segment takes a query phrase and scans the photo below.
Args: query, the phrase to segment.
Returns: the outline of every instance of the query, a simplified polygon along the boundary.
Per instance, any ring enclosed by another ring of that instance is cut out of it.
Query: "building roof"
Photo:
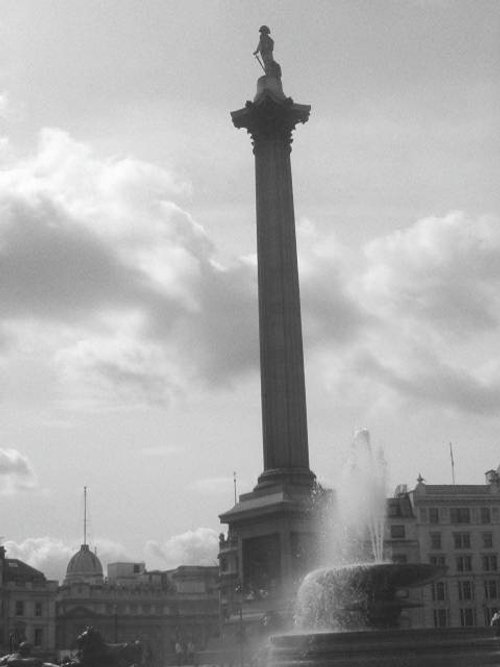
[[[387,508],[388,516],[390,517],[413,518],[414,516],[413,510],[410,498],[407,492],[406,494],[399,496],[395,498],[387,498]]]
[[[442,495],[476,495],[481,494],[486,495],[490,495],[490,485],[466,485],[462,484],[450,485],[427,485],[426,483],[425,488],[427,494]]]
[[[42,572],[17,559],[5,558],[3,562],[3,579],[4,583],[10,582],[23,583],[42,583],[46,582],[46,577]]]
[[[87,544],[82,544],[79,551],[73,555],[68,564],[65,579],[66,584],[77,582],[102,583],[103,579],[103,569],[101,563],[96,554],[92,552]]]

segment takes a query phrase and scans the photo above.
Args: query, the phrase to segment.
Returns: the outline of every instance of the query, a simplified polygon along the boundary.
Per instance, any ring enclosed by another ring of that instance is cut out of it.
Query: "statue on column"
[[[259,61],[265,72],[266,76],[272,77],[281,81],[281,66],[274,60],[273,55],[274,41],[270,36],[270,28],[264,25],[259,28],[260,38],[257,47],[253,54]],[[262,58],[262,62],[259,58],[259,52]]]

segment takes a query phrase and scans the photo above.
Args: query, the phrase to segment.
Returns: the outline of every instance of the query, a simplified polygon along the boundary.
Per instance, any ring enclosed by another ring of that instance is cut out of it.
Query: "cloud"
[[[166,170],[131,158],[97,159],[90,148],[55,129],[42,131],[38,152],[27,159],[9,162],[0,173],[0,295],[3,305],[0,327],[10,334],[9,343],[17,348],[38,346],[39,355],[53,360],[61,375],[61,393],[85,404],[93,398],[102,405],[108,397],[112,404],[135,402],[165,402],[194,378],[210,384],[222,384],[256,366],[258,360],[254,268],[245,260],[235,259],[231,266],[221,267],[215,260],[213,246],[201,227],[172,200],[190,189]],[[29,331],[33,321],[37,323],[38,342]]]
[[[19,559],[41,571],[49,579],[54,579],[62,582],[65,576],[68,563],[71,557],[80,549],[76,542],[72,543],[56,538],[46,536],[42,537],[28,538],[20,542],[9,540],[4,541],[7,557]],[[106,568],[108,563],[118,561],[126,561],[130,560],[123,545],[106,539],[96,539],[97,549],[97,554],[103,566],[103,572],[106,576]]]
[[[216,565],[219,545],[218,533],[212,529],[200,527],[172,537],[161,544],[155,541],[150,541],[146,543],[145,551],[148,562],[152,562],[154,566],[169,569],[182,565]]]
[[[51,395],[64,406],[83,408],[166,405],[180,393],[230,385],[246,374],[259,371],[256,258],[234,257],[221,266],[215,245],[194,218],[178,204],[192,187],[176,178],[173,172],[130,157],[98,158],[89,147],[58,130],[42,131],[37,152],[24,159],[8,158],[0,172],[0,354],[7,373],[34,361],[45,363],[56,386]],[[328,392],[357,409],[360,401],[373,405],[396,396],[415,405],[438,404],[455,411],[496,414],[500,370],[492,363],[500,319],[500,228],[496,219],[453,212],[443,216],[428,216],[399,231],[372,240],[359,250],[345,247],[333,236],[320,235],[311,221],[302,220],[298,228],[304,337],[308,367],[322,376]],[[23,394],[16,384],[16,396]]]
[[[364,249],[366,263],[356,285],[358,301],[372,316],[371,327],[365,328],[363,339],[350,349],[350,372],[383,390],[388,389],[396,396],[405,398],[416,405],[442,406],[463,413],[499,414],[500,367],[491,360],[496,358],[494,349],[500,320],[500,237],[497,220],[487,217],[473,219],[460,212],[453,212],[443,217],[430,217],[418,221],[408,228],[370,242]]]
[[[43,572],[48,579],[52,579],[63,580],[70,557],[77,551],[61,540],[47,537],[41,537],[39,538],[30,538],[18,543],[11,540],[6,540],[4,544],[8,558],[16,558]]]
[[[473,371],[462,368],[457,364],[451,365],[440,361],[434,354],[417,354],[413,364],[404,359],[399,359],[398,367],[391,367],[372,357],[365,357],[360,364],[364,373],[380,383],[393,390],[396,395],[404,396],[419,403],[446,407],[464,413],[495,414],[499,413],[500,397],[500,369],[497,369],[494,377],[483,377],[480,369]]]
[[[0,449],[0,494],[11,494],[20,491],[31,489],[37,486],[36,476],[28,458],[15,449]]]
[[[298,235],[301,249],[300,262],[300,280],[301,302],[304,324],[304,335],[307,345],[311,347],[338,346],[349,345],[372,324],[372,316],[359,300],[359,295],[356,291],[355,273],[353,267],[359,269],[360,265],[355,253],[341,244],[333,234],[326,238],[318,233],[313,223],[308,220],[302,220],[298,227]]]
[[[218,543],[218,534],[213,530],[206,528],[198,528],[172,537],[163,543],[151,540],[145,544],[144,551],[148,569],[172,569],[180,565],[217,565]],[[47,578],[63,582],[69,560],[81,548],[76,541],[68,541],[48,536],[28,538],[20,542],[8,539],[3,542],[7,557],[20,559],[44,573]],[[103,567],[105,577],[107,565],[113,562],[129,562],[133,559],[122,544],[103,538],[95,539],[96,552]]]
[[[497,296],[497,288],[500,281],[500,233],[497,220],[490,218],[473,219],[460,212],[453,212],[443,217],[429,217],[418,221],[407,229],[398,231],[384,238],[374,240],[366,246],[365,251],[368,265],[363,278],[367,294],[385,305],[387,312],[431,324],[438,330],[454,335],[473,335],[481,331],[494,329],[498,324],[500,300]]]

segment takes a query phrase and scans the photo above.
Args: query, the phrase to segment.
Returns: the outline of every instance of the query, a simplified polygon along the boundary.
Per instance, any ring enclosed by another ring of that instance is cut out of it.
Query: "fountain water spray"
[[[415,605],[411,602],[400,597],[399,592],[403,589],[423,585],[442,575],[446,569],[423,563],[404,564],[383,562],[384,529],[386,506],[386,466],[382,453],[374,454],[371,447],[369,433],[365,428],[355,433],[349,459],[333,504],[330,521],[326,522],[326,532],[330,537],[324,567],[309,573],[301,584],[297,597],[295,619],[297,627],[303,632],[338,632],[394,628],[398,626],[401,610]]]
[[[343,564],[370,561],[383,562],[383,553],[386,499],[386,465],[382,450],[374,453],[371,446],[369,431],[365,429],[360,429],[355,432],[348,459],[344,467],[338,487],[324,522],[326,551],[324,558],[324,565]]]
[[[332,629],[341,630],[362,628],[367,622],[374,623],[375,609],[367,610],[366,581],[371,578],[370,567],[375,563],[381,564],[383,560],[384,531],[386,506],[386,464],[381,450],[375,454],[371,447],[369,430],[360,428],[355,433],[349,455],[338,486],[324,519],[325,552],[323,558],[325,567],[308,574],[299,591],[296,610],[296,624],[301,628]]]

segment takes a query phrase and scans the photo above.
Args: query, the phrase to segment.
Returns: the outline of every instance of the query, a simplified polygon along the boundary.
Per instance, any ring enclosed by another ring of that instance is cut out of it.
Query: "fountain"
[[[424,585],[443,575],[447,569],[424,563],[395,563],[383,561],[384,523],[386,507],[385,464],[382,454],[373,455],[368,430],[362,429],[355,434],[348,463],[346,467],[325,527],[326,561],[330,564],[309,573],[302,582],[297,595],[294,633],[270,638],[268,666],[313,666],[317,665],[390,667],[479,667],[485,665],[500,665],[500,655],[494,639],[487,635],[469,632],[462,628],[441,630],[414,629],[403,630],[398,627],[402,609],[418,605],[407,600],[405,589]]]
[[[355,433],[349,458],[343,472],[333,506],[325,518],[325,560],[329,565],[309,573],[301,585],[297,596],[295,626],[302,631],[348,631],[391,628],[397,627],[402,608],[413,605],[399,596],[401,590],[427,583],[443,573],[443,568],[425,564],[397,564],[384,562],[384,533],[386,506],[386,465],[382,452],[373,453],[368,430],[360,429]]]

